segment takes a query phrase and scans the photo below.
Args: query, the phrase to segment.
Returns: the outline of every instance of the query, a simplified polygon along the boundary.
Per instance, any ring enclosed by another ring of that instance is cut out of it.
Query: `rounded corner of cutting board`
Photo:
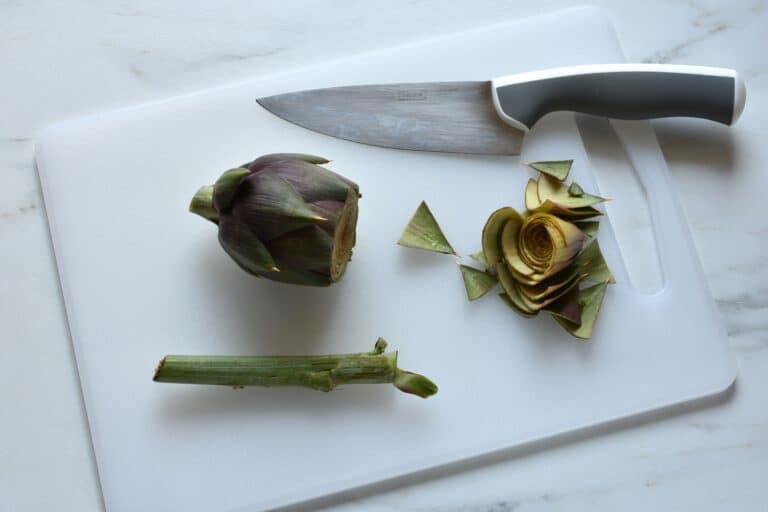
[[[729,350],[729,356],[728,367],[721,378],[714,385],[710,395],[715,397],[720,396],[727,396],[735,389],[738,379],[738,366],[732,351]]]

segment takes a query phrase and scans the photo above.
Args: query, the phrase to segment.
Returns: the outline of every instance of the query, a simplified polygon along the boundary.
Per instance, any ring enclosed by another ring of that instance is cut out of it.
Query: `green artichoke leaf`
[[[580,220],[603,215],[603,213],[592,206],[586,207],[569,209],[566,214],[569,220]]]
[[[547,199],[566,209],[573,209],[591,206],[607,200],[601,197],[586,193],[578,185],[574,183],[569,187],[549,176],[543,174],[539,177],[538,184],[538,194],[540,203],[544,203]],[[581,195],[571,195],[571,189],[575,186],[581,191]]]
[[[601,283],[581,290],[579,293],[578,303],[580,307],[580,321],[577,323],[558,315],[553,315],[556,321],[572,335],[578,338],[586,340],[591,338],[593,334],[595,325],[607,288],[607,283]]]
[[[574,224],[586,235],[590,237],[596,237],[599,227],[599,221],[575,221]]]
[[[493,212],[488,219],[482,231],[482,248],[486,261],[489,266],[495,266],[501,259],[503,255],[502,242],[502,232],[509,224],[511,229],[518,228],[523,222],[523,216],[518,213],[514,208],[508,207],[503,207]]]
[[[568,220],[581,220],[602,215],[602,212],[591,206],[576,208],[570,208],[566,207],[547,199],[541,203],[541,205],[534,209],[532,212],[541,213],[549,213]]]
[[[584,249],[576,258],[575,264],[578,268],[580,273],[584,275],[586,282],[603,283],[616,283],[615,279],[608,266],[605,260],[597,240],[595,240],[588,244]]]
[[[488,293],[499,282],[496,278],[488,273],[466,265],[459,265],[468,299],[471,301],[478,299]]]
[[[383,354],[388,346],[388,342],[383,338],[379,337],[375,343],[374,348],[374,349],[369,353],[374,355]]]
[[[544,161],[529,163],[528,166],[538,171],[539,172],[562,181],[566,179],[573,163],[573,160],[563,160],[559,161]]]
[[[487,270],[489,269],[487,260],[486,259],[485,254],[481,251],[479,251],[469,255],[469,257],[481,265]]]
[[[218,225],[219,215],[213,204],[213,199],[214,187],[211,185],[207,185],[199,188],[198,190],[191,200],[189,207],[189,211],[198,215]]]
[[[229,208],[234,198],[241,181],[246,176],[252,172],[248,169],[240,167],[231,169],[223,173],[214,184],[214,188],[213,203],[216,209],[221,213]]]
[[[448,241],[425,201],[422,201],[410,220],[397,243],[402,246],[414,248],[446,254],[456,254],[454,250]]]
[[[401,391],[415,395],[421,398],[427,398],[438,392],[438,387],[433,381],[422,375],[396,368],[393,384]]]

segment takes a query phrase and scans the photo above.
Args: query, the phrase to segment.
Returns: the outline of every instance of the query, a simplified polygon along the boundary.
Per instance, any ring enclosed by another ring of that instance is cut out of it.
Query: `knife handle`
[[[542,117],[548,113],[558,111],[571,111],[619,119],[635,120],[668,117],[697,117],[729,125],[736,121],[743,111],[746,95],[745,85],[738,73],[731,69],[697,66],[654,64],[604,64],[556,68],[501,77],[492,81],[493,102],[497,112],[504,121],[517,128],[527,131]]]

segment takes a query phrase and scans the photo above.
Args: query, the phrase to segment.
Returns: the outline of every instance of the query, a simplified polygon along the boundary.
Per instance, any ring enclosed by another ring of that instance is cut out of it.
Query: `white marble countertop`
[[[52,121],[160,98],[316,61],[579,4],[568,0],[526,1],[395,0],[378,2],[288,0],[280,2],[227,1],[200,8],[181,1],[30,2],[0,1],[0,231],[0,326],[0,510],[101,510],[103,506],[33,158],[33,136]],[[611,14],[629,60],[736,67],[746,78],[748,96],[745,114],[734,128],[687,120],[655,121],[659,139],[685,206],[711,289],[721,309],[739,365],[738,383],[728,398],[711,407],[678,412],[618,430],[374,495],[351,497],[354,501],[336,506],[337,510],[490,511],[533,510],[768,510],[768,301],[768,226],[761,197],[768,188],[768,127],[768,1],[668,0],[640,2],[595,1]]]

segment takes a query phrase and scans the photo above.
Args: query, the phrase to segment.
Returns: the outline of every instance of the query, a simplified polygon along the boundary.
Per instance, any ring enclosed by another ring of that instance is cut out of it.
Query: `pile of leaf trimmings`
[[[594,206],[606,199],[585,192],[577,183],[564,184],[573,161],[531,162],[530,167],[540,172],[538,180],[530,179],[525,190],[525,209],[522,213],[510,207],[500,208],[491,214],[482,231],[482,251],[469,256],[482,267],[459,264],[469,301],[480,298],[500,283],[503,289],[500,296],[510,307],[523,316],[532,317],[543,311],[547,312],[572,335],[584,339],[590,339],[608,284],[615,282],[595,239],[600,223],[591,219],[602,214]],[[425,202],[422,202],[406,227],[398,243],[404,246],[456,255]]]

